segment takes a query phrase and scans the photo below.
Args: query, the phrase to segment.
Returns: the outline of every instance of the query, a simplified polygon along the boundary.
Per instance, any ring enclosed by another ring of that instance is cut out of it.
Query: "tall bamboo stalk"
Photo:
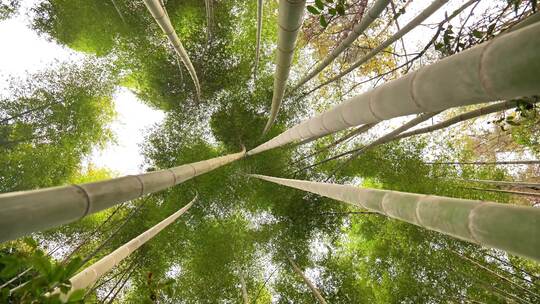
[[[478,191],[494,192],[499,193],[513,194],[514,195],[532,197],[536,197],[540,198],[540,192],[531,192],[517,191],[507,190],[495,189],[491,189],[472,187],[463,187],[464,189],[468,189]]]
[[[312,168],[314,167],[345,156],[349,154],[353,154],[346,162],[342,163],[330,174],[328,178],[332,176],[339,170],[347,163],[361,154],[368,150],[390,141],[397,135],[413,127],[438,114],[440,112],[434,112],[430,113],[424,113],[419,115],[401,126],[382,136],[365,146],[330,157],[318,162],[304,167],[295,171],[293,174],[295,174],[301,171]]]
[[[531,182],[515,181],[502,181],[490,180],[470,179],[456,179],[458,180],[467,182],[472,183],[476,183],[492,185],[499,186],[508,187],[529,188],[536,188],[540,189],[540,183]]]
[[[294,54],[296,40],[299,32],[302,25],[305,5],[306,0],[279,0],[278,25],[279,28],[278,37],[276,63],[276,70],[274,75],[273,94],[270,116],[262,134],[266,134],[273,124],[277,116],[284,94]]]
[[[447,2],[449,0],[436,0],[411,21],[388,39],[372,50],[366,55],[357,60],[349,67],[337,75],[333,77],[321,84],[316,87],[313,91],[318,89],[324,86],[340,79],[371,59],[412,30],[418,26]],[[470,0],[467,4],[471,4],[479,0]]]
[[[14,239],[30,233],[40,231],[78,220],[88,215],[113,206],[122,202],[127,201],[174,186],[201,174],[205,173],[241,158],[245,155],[244,151],[237,153],[162,170],[136,175],[131,175],[99,182],[48,188],[36,190],[15,192],[0,194],[0,242]]]
[[[306,75],[296,84],[292,90],[293,91],[297,89],[306,83],[319,73],[331,63],[357,39],[369,26],[376,19],[377,19],[384,9],[388,4],[391,0],[377,0],[367,14],[364,15],[360,23],[354,26],[352,30],[348,36],[336,47],[310,72]]]
[[[257,77],[257,73],[258,65],[260,54],[260,46],[262,31],[263,13],[263,9],[264,5],[263,0],[257,0],[257,22],[256,43],[255,61],[254,66],[254,80],[256,81]]]
[[[195,202],[198,196],[196,195],[191,202],[154,226],[115,250],[95,263],[77,274],[70,279],[71,284],[71,288],[69,292],[60,296],[65,301],[73,291],[86,288],[94,283],[102,276],[108,272],[141,246],[151,239],[174,221],[189,209]],[[54,292],[57,293],[61,291],[57,290]]]
[[[532,96],[540,94],[537,78],[537,74],[540,69],[540,38],[540,23],[536,23],[501,36],[454,55],[445,58],[436,63],[423,67],[400,78],[386,83],[366,93],[353,97],[333,108],[313,118],[307,120],[295,126],[248,152],[250,156],[295,141],[328,134],[358,125],[372,123],[400,116],[425,112],[435,112],[454,107],[475,104],[490,101],[510,99],[522,96]]]
[[[161,4],[159,0],[144,0],[146,6],[158,24],[167,36],[169,40],[173,46],[177,54],[180,58],[186,67],[193,81],[196,90],[197,98],[201,99],[200,98],[201,92],[199,81],[194,67],[187,53],[178,37],[166,12],[164,8]]]
[[[258,175],[250,176],[338,200],[403,221],[466,241],[487,247],[501,249],[526,258],[540,261],[540,237],[540,209],[531,207],[520,206],[473,200],[401,192],[385,190],[361,188],[352,186],[287,179]]]
[[[243,302],[245,304],[249,304],[249,300],[246,283],[244,277],[243,271],[241,269],[239,274],[240,278],[241,287]]]
[[[497,112],[513,108],[518,105],[518,100],[509,100],[487,106],[474,110],[461,114],[436,124],[427,127],[421,128],[416,129],[411,131],[405,132],[395,137],[394,140],[398,140],[404,138],[420,134],[422,134],[442,129],[467,120],[478,117]],[[533,101],[535,103],[539,101]]]
[[[320,304],[327,304],[326,300],[323,297],[320,292],[317,288],[309,279],[298,266],[288,255],[287,258],[289,261],[293,269],[303,280],[304,281]]]
[[[452,162],[427,162],[424,164],[435,165],[535,165],[540,164],[540,160],[518,160],[516,161],[474,161]]]

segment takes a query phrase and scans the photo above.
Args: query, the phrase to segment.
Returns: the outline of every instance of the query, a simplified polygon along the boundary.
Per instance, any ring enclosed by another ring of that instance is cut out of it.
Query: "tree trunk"
[[[242,293],[243,303],[245,304],[249,304],[249,299],[247,291],[246,283],[244,277],[243,272],[244,271],[240,270],[240,280]]]
[[[47,188],[37,190],[16,192],[0,194],[0,242],[15,239],[21,236],[75,221],[85,216],[102,210],[123,202],[127,201],[174,186],[192,178],[227,164],[241,158],[245,155],[245,150],[242,152],[188,164],[168,169],[136,175],[132,175],[93,183]]]
[[[539,232],[540,209],[530,207],[454,198],[375,189],[360,188],[352,186],[287,179],[258,175],[250,176],[294,188],[318,194],[327,197],[349,203],[367,210],[372,211],[431,230],[446,234],[455,238],[488,247],[504,250],[520,256],[535,260],[540,262],[540,238],[537,237]]]
[[[73,291],[86,288],[91,285],[141,246],[151,239],[161,231],[173,222],[190,208],[197,199],[197,195],[193,200],[185,206],[162,221],[109,254],[77,274],[70,279],[71,284],[71,288],[69,292],[65,294],[61,293],[61,298],[63,301],[67,300]],[[57,288],[54,292],[55,293],[61,292]]]
[[[438,114],[440,112],[435,112],[433,113],[427,113],[421,114],[401,126],[386,134],[377,139],[366,146],[342,153],[319,162],[305,167],[298,170],[295,173],[317,166],[322,164],[342,157],[351,153],[354,153],[348,160],[340,165],[330,174],[329,178],[333,175],[340,169],[348,162],[357,157],[362,153],[370,149],[380,145],[391,141],[399,134],[417,125]]]
[[[260,54],[260,45],[262,32],[263,14],[263,9],[264,5],[263,0],[257,0],[257,22],[256,43],[255,61],[254,66],[254,81],[258,80],[257,79],[257,73],[258,65]]]
[[[518,161],[498,161],[490,162],[484,161],[470,162],[425,162],[425,164],[436,165],[533,165],[540,164],[540,160],[520,160]]]
[[[536,39],[540,34],[540,23],[536,23],[508,34],[501,35],[492,40],[451,56],[431,65],[425,66],[398,79],[385,83],[375,89],[354,97],[315,117],[307,120],[291,128],[248,152],[249,156],[290,143],[312,137],[330,134],[356,125],[372,123],[409,114],[440,111],[448,108],[504,99],[510,99],[521,96],[531,96],[540,94],[540,89],[535,76],[540,68],[540,40]]]
[[[364,133],[368,131],[376,125],[376,123],[371,123],[373,124],[369,124],[363,125],[355,129],[354,130],[335,141],[328,145],[323,147],[317,151],[314,152],[297,160],[296,162],[312,157],[325,151],[331,148],[336,146],[341,143],[351,138],[359,135]]]
[[[476,183],[492,185],[499,186],[507,187],[524,188],[540,189],[540,183],[529,182],[511,181],[500,181],[490,180],[468,179],[457,179],[458,181],[462,181],[470,183]]]
[[[277,116],[284,94],[294,54],[296,40],[299,32],[302,25],[305,5],[305,0],[279,0],[278,35],[276,63],[276,70],[274,75],[273,94],[270,117],[263,131],[263,136],[271,128]]]
[[[510,190],[488,189],[473,187],[463,187],[464,189],[468,189],[472,190],[479,191],[493,192],[510,194],[522,196],[535,197],[540,197],[540,193],[534,192],[513,191]]]
[[[293,269],[303,280],[304,281],[320,304],[327,304],[327,303],[317,288],[302,271],[294,261],[288,256],[287,257]]]
[[[513,108],[518,105],[518,100],[509,100],[511,101],[506,101],[487,106],[482,108],[461,114],[439,123],[423,128],[421,128],[403,133],[395,137],[394,140],[399,140],[403,138],[426,133],[442,129],[467,120],[478,117],[497,112]],[[530,100],[530,102],[535,103],[539,102],[540,100]]]
[[[144,0],[146,6],[158,24],[167,36],[169,40],[173,46],[177,54],[181,59],[190,74],[190,75],[193,80],[196,91],[197,97],[200,100],[201,92],[199,81],[196,72],[192,63],[187,53],[178,37],[164,8],[161,4],[159,0]]]
[[[356,40],[359,36],[363,34],[364,32],[374,20],[378,18],[390,1],[391,0],[377,0],[373,5],[366,15],[362,18],[361,22],[354,26],[352,30],[348,36],[336,47],[310,72],[301,79],[294,87],[291,91],[294,91],[306,83],[319,73],[331,63]]]
[[[449,0],[436,0],[411,21],[400,30],[393,35],[385,41],[375,48],[366,55],[356,61],[348,68],[323,83],[315,88],[313,91],[340,79],[371,59],[391,45],[406,34],[419,25],[446,3]],[[479,0],[470,0],[467,4],[471,4]]]

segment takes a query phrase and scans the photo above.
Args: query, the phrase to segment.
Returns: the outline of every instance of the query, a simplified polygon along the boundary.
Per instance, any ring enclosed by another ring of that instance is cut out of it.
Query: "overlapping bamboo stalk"
[[[400,30],[378,46],[372,50],[366,55],[357,60],[349,67],[335,76],[326,81],[315,88],[314,91],[328,84],[340,79],[371,59],[409,32],[414,29],[446,3],[449,0],[436,0],[417,16],[413,20],[407,24]],[[470,0],[469,3],[471,4],[479,0]]]
[[[146,6],[158,24],[167,36],[169,40],[173,46],[177,54],[180,58],[186,67],[193,81],[196,90],[197,98],[201,99],[200,98],[201,92],[199,81],[194,67],[188,55],[176,33],[168,16],[164,8],[159,0],[143,0]]]
[[[369,26],[375,20],[376,20],[391,0],[379,0],[374,3],[371,9],[363,17],[360,23],[354,26],[350,34],[336,47],[315,67],[296,84],[292,90],[293,91],[297,89],[306,83],[319,73],[333,61],[355,41]]]
[[[196,201],[198,196],[196,195],[191,202],[165,219],[146,231],[115,250],[106,256],[77,274],[70,279],[71,284],[71,288],[69,292],[60,296],[63,301],[67,300],[73,291],[87,288],[136,250],[172,223],[192,206]],[[60,292],[58,289],[54,292]]]
[[[262,134],[266,134],[273,124],[277,116],[284,95],[289,74],[293,58],[295,47],[297,37],[303,22],[304,9],[306,0],[279,0],[278,35],[278,40],[276,52],[276,70],[274,75],[273,94],[270,116]]]
[[[373,90],[351,98],[339,105],[313,118],[307,120],[291,128],[248,152],[249,156],[293,142],[329,134],[354,126],[376,122],[392,118],[416,113],[441,111],[448,108],[498,100],[511,99],[521,96],[532,96],[540,94],[540,86],[538,85],[537,74],[540,69],[540,38],[540,23],[536,23],[500,36],[494,39],[410,73],[400,78],[386,83]]]
[[[14,239],[32,233],[75,221],[85,216],[113,206],[119,203],[131,200],[141,196],[168,188],[241,158],[245,155],[245,151],[237,153],[167,169],[136,175],[131,175],[99,182],[48,188],[0,194],[0,242]]]
[[[352,186],[287,179],[258,175],[249,175],[256,178],[317,194],[344,202],[428,229],[442,233],[459,239],[487,247],[499,249],[540,262],[540,237],[540,209],[536,208],[489,202],[419,194],[401,192],[385,190],[361,188]]]

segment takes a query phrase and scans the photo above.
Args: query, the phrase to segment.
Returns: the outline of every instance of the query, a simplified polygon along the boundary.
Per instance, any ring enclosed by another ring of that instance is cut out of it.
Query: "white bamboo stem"
[[[317,87],[317,89],[332,82],[336,81],[354,70],[374,57],[379,53],[388,47],[420,24],[445,4],[449,0],[436,0],[411,21],[400,30],[378,46],[372,50],[366,55],[357,60],[348,68],[338,74],[337,76],[333,77]],[[469,0],[471,4],[479,0]]]
[[[350,34],[335,48],[310,72],[301,79],[295,86],[291,91],[294,91],[306,83],[319,73],[338,57],[341,53],[347,49],[369,26],[376,19],[377,19],[384,9],[388,4],[391,0],[379,0],[374,3],[371,9],[363,17],[360,23],[354,26]]]
[[[260,54],[260,46],[262,31],[263,13],[263,9],[264,5],[263,0],[257,0],[257,22],[256,43],[256,52],[255,56],[254,73],[254,80],[256,81],[257,77],[257,73],[258,65]]]
[[[124,202],[155,192],[168,188],[241,158],[246,154],[243,150],[242,152],[179,166],[168,169],[151,172],[138,175],[131,175],[103,181],[78,185],[73,185],[7,193],[0,194],[0,242],[14,239],[35,232],[40,231],[78,220],[85,216]]]
[[[257,178],[294,188],[314,193],[347,203],[431,230],[436,231],[466,241],[492,248],[501,249],[520,256],[535,260],[540,262],[540,237],[540,208],[454,198],[401,192],[385,190],[361,188],[352,186],[287,179],[258,175],[250,175]]]
[[[298,266],[288,255],[287,257],[293,269],[303,280],[309,288],[310,289],[312,293],[320,304],[327,304],[326,300],[325,300],[316,286],[309,279]]]
[[[191,202],[143,233],[126,243],[98,261],[77,274],[70,279],[71,284],[71,288],[69,292],[61,295],[61,300],[65,302],[73,291],[86,288],[92,284],[140,247],[155,236],[165,228],[175,221],[179,217],[189,209],[195,202],[198,196],[196,195]],[[59,289],[52,293],[60,293]]]
[[[386,83],[368,92],[351,98],[339,105],[313,118],[307,120],[295,126],[248,152],[250,156],[295,141],[330,134],[354,126],[371,123],[409,114],[441,111],[449,108],[498,100],[511,99],[521,96],[531,96],[540,94],[537,75],[540,68],[540,23],[536,23],[500,36],[492,40],[424,67],[395,80]]]
[[[201,92],[199,81],[194,67],[188,55],[176,33],[168,16],[165,10],[162,6],[159,0],[144,0],[146,6],[158,24],[167,36],[169,40],[173,46],[177,54],[180,58],[186,67],[193,81],[196,90],[197,98],[201,99],[200,98]]]
[[[249,300],[246,283],[244,277],[243,272],[244,271],[240,270],[240,279],[241,287],[243,302],[245,304],[249,304]]]
[[[274,75],[273,94],[270,116],[262,134],[266,134],[273,124],[277,116],[284,94],[294,54],[296,40],[302,24],[305,4],[305,0],[279,0],[278,33],[278,40],[276,52],[276,70]]]

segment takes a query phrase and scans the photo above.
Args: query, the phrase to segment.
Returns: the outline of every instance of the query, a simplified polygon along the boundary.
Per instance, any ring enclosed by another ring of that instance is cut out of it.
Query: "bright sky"
[[[132,174],[140,172],[143,159],[139,151],[139,145],[144,141],[145,129],[163,120],[164,113],[150,108],[137,99],[135,95],[123,88],[118,88],[114,95],[115,106],[118,116],[111,126],[117,138],[117,142],[108,146],[104,151],[95,150],[87,161],[92,163],[99,167],[107,167],[121,175]],[[25,76],[26,72],[34,72],[46,68],[53,60],[76,61],[84,56],[40,37],[28,27],[27,11],[37,0],[27,0],[22,3],[21,13],[16,17],[0,22],[0,35],[2,42],[0,49],[0,88],[5,87],[5,77],[10,76]]]

